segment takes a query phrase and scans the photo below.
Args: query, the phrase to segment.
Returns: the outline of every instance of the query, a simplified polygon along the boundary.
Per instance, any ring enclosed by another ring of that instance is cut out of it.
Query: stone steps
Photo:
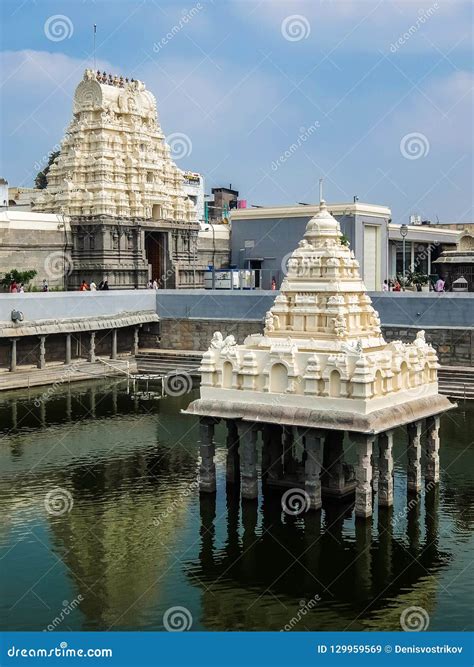
[[[452,398],[461,399],[474,400],[474,368],[470,367],[449,367],[443,367],[438,370],[438,378],[439,392]]]
[[[34,367],[28,368],[21,368],[12,373],[8,372],[0,373],[0,391],[4,391],[60,383],[60,384],[87,380],[121,376],[126,377],[127,369],[131,374],[137,370],[133,359],[120,359],[114,360],[106,359],[104,364],[98,359],[94,364],[83,360],[74,361],[71,365],[54,364],[41,370]]]
[[[171,373],[186,373],[193,376],[199,376],[198,369],[201,363],[202,353],[196,352],[165,350],[150,350],[142,351],[141,349],[136,357],[138,372],[144,374],[167,375]]]

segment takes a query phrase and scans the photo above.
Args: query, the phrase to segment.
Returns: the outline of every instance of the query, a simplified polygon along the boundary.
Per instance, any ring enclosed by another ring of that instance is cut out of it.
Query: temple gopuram
[[[213,493],[216,488],[214,429],[220,419],[227,423],[227,481],[242,480],[242,497],[256,499],[258,492],[257,447],[261,441],[261,479],[267,485],[303,489],[311,509],[320,509],[323,494],[343,499],[355,493],[355,512],[357,517],[370,517],[373,506],[373,493],[377,491],[379,505],[391,506],[393,502],[393,435],[395,427],[406,426],[408,491],[416,493],[421,490],[422,478],[421,453],[422,432],[426,431],[426,459],[425,482],[439,482],[439,415],[454,406],[438,392],[436,351],[425,341],[424,332],[419,332],[414,343],[386,342],[382,336],[379,319],[359,273],[359,265],[348,245],[343,243],[339,224],[321,201],[321,209],[308,223],[304,237],[288,261],[288,271],[272,308],[266,315],[264,333],[249,335],[240,346],[233,337],[216,332],[202,360],[200,398],[191,403],[185,413],[199,416],[201,427],[200,490]],[[356,449],[356,468],[347,464],[344,457],[344,446]]]
[[[195,207],[183,190],[184,176],[173,161],[157,116],[156,100],[141,81],[126,79],[87,69],[75,92],[72,119],[61,144],[60,155],[50,167],[47,186],[35,203],[35,211],[65,214],[71,221],[73,250],[69,270],[68,289],[78,288],[82,279],[98,282],[107,279],[110,287],[130,288],[145,286],[148,279],[156,279],[161,287],[193,287],[195,283],[198,225]]]

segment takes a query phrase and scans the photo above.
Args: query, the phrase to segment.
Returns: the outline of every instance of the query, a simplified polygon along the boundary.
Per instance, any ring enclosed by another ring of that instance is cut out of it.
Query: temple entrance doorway
[[[148,264],[148,276],[150,280],[157,280],[159,288],[166,288],[168,279],[167,272],[167,232],[147,231],[145,234],[145,251]]]

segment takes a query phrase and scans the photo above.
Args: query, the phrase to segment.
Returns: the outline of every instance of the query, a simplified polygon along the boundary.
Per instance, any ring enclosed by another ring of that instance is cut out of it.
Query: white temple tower
[[[409,451],[409,482],[414,490],[420,490],[421,420],[429,421],[431,449],[427,459],[437,472],[438,414],[452,406],[447,398],[438,394],[436,353],[420,331],[414,343],[386,342],[382,336],[379,318],[359,274],[359,265],[349,247],[343,244],[339,224],[322,202],[321,209],[308,223],[304,237],[288,261],[288,272],[272,308],[266,315],[264,333],[248,336],[242,345],[236,345],[234,337],[215,332],[209,350],[203,355],[200,398],[189,406],[186,412],[203,417],[204,439],[209,437],[210,419],[233,420],[244,441],[244,461],[249,470],[243,472],[243,494],[253,498],[256,490],[255,430],[261,430],[268,444],[280,436],[270,429],[278,427],[291,436],[286,441],[291,443],[298,432],[306,443],[306,486],[314,509],[321,504],[321,449],[325,441],[325,460],[333,461],[342,476],[342,436],[348,432],[357,443],[359,456],[356,501],[356,512],[363,517],[371,513],[371,492],[368,480],[372,473],[373,443],[377,434],[384,454],[379,457],[384,472],[381,495],[391,503],[394,489],[390,482],[391,470],[384,465],[391,459],[392,430],[397,426],[407,423],[412,447]],[[212,458],[203,446],[203,490],[212,485]],[[271,457],[273,472],[285,461],[285,453]],[[342,495],[349,486],[341,476],[334,484]],[[278,482],[285,481],[280,472]],[[295,465],[287,468],[293,474]]]
[[[107,277],[111,287],[143,287],[149,278],[156,278],[162,286],[193,286],[193,268],[196,258],[196,244],[199,227],[195,208],[183,189],[184,180],[182,172],[173,162],[158,120],[155,99],[142,82],[86,70],[75,92],[72,119],[61,145],[60,155],[50,168],[47,187],[36,201],[35,210],[70,215],[73,232],[72,274],[69,283],[70,287],[78,286],[81,279],[100,281]]]

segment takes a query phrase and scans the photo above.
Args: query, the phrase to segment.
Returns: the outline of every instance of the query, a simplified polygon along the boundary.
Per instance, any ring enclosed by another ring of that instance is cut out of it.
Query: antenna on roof
[[[96,69],[96,36],[97,26],[95,23],[93,26],[93,54],[94,68],[94,72]]]

